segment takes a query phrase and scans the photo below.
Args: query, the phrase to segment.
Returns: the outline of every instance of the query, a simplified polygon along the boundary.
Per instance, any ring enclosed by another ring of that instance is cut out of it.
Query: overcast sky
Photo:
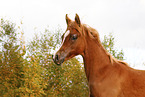
[[[66,0],[1,0],[0,3],[0,18],[4,18],[9,19],[19,25],[21,20],[23,21],[23,25],[22,25],[25,37],[26,40],[31,39],[34,33],[34,32],[38,32],[44,30],[49,24],[49,26],[52,30],[56,29],[58,25],[60,25],[62,29],[66,30],[65,15],[65,14],[69,14],[70,18],[74,20],[75,13],[78,13],[82,22],[83,23],[87,24],[94,28],[99,32],[101,39],[103,39],[103,36],[107,34],[107,36],[109,32],[112,32],[115,38],[115,45],[117,49],[123,49],[125,54],[126,62],[127,62],[133,66],[133,64],[136,64],[136,68],[141,68],[142,70],[142,64],[145,63],[145,0],[70,0],[72,1]]]

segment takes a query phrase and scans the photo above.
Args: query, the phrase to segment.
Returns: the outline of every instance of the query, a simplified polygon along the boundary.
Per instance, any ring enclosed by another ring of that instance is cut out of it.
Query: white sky
[[[56,29],[59,24],[65,31],[66,27],[65,18],[65,14],[69,14],[70,18],[74,20],[75,13],[78,13],[80,17],[82,22],[89,25],[94,28],[98,30],[101,38],[102,39],[104,38],[102,37],[110,32],[113,32],[113,36],[114,34],[116,40],[115,43],[117,49],[123,49],[124,51],[126,60],[125,61],[129,63],[133,68],[135,63],[136,64],[135,68],[136,68],[145,69],[145,67],[143,68],[142,65],[145,61],[145,7],[145,0],[70,0],[72,1],[66,0],[0,0],[0,18],[4,18],[9,19],[19,25],[21,20],[23,21],[23,25],[22,26],[24,31],[25,39],[27,40],[31,39],[34,33],[39,31],[43,32],[45,28],[49,25],[49,26],[52,30]]]

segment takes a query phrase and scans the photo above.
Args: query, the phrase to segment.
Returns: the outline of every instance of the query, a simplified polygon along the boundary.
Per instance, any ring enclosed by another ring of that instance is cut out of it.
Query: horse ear
[[[80,19],[77,13],[75,17],[75,22],[77,23],[80,28],[81,25]]]
[[[66,14],[66,20],[67,26],[71,21],[71,20],[68,16],[68,14]]]

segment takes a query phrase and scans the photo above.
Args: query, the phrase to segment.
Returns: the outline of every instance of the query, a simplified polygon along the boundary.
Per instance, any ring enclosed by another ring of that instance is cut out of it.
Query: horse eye
[[[78,34],[73,34],[72,36],[72,40],[76,40],[78,36],[76,35]]]

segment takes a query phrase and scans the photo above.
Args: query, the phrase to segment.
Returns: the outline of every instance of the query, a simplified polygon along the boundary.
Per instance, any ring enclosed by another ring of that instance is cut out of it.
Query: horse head
[[[68,60],[77,55],[82,54],[83,54],[83,52],[85,48],[85,38],[83,36],[82,31],[82,27],[80,19],[78,15],[76,13],[75,20],[76,21],[73,21],[69,18],[67,14],[66,13],[66,18],[67,28],[65,32],[62,36],[62,43],[60,48],[53,57],[54,62],[58,65],[61,65],[64,61]]]

